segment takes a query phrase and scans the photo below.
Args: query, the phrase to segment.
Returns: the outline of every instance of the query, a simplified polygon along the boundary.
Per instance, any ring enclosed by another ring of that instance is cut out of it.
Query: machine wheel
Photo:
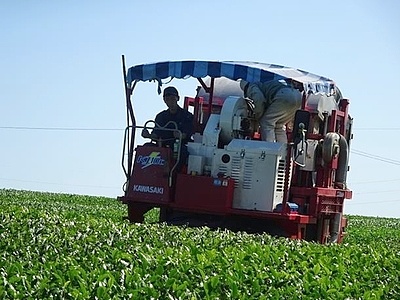
[[[329,231],[330,219],[326,217],[322,216],[318,219],[317,226],[317,241],[322,244],[325,244],[329,242]]]
[[[172,214],[172,209],[171,209],[167,207],[160,207],[159,218],[159,222],[167,222]]]
[[[327,133],[324,139],[322,147],[322,156],[325,163],[327,163],[331,162],[334,157],[335,157],[339,154],[340,146],[339,147],[340,136],[336,133],[332,132],[328,132],[330,133]]]
[[[146,204],[138,203],[128,203],[128,218],[131,223],[143,223],[144,219],[144,214],[152,208],[152,207]]]
[[[330,234],[329,239],[329,243],[338,243],[341,239],[342,229],[341,225],[342,219],[342,214],[340,213],[336,213],[332,219],[330,221],[330,228],[329,230]]]
[[[321,215],[317,223],[317,235],[316,240],[322,244],[333,243],[340,243],[342,238],[343,231],[342,224],[342,213],[337,213],[333,215]]]
[[[318,237],[317,228],[318,228],[317,224],[308,224],[306,227],[306,229],[305,240],[310,241],[318,242]]]

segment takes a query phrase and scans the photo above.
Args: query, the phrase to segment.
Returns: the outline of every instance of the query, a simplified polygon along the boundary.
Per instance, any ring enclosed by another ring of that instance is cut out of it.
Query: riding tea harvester
[[[276,65],[250,62],[216,61],[172,61],[135,65],[126,70],[123,56],[123,70],[126,95],[127,121],[123,149],[122,164],[126,179],[124,186],[124,195],[118,198],[128,207],[128,217],[131,222],[143,222],[145,213],[157,206],[160,210],[160,221],[172,224],[195,226],[205,225],[214,228],[227,228],[234,231],[263,232],[295,239],[304,239],[321,243],[341,243],[347,222],[343,214],[344,200],[353,197],[346,183],[350,143],[352,136],[352,119],[348,113],[349,101],[342,96],[333,80],[297,69]],[[190,77],[196,78],[200,85],[194,88],[194,97],[185,97],[183,107],[194,114],[194,133],[191,141],[187,144],[188,160],[181,163],[181,136],[176,140],[177,148],[160,147],[160,141],[149,141],[141,145],[136,145],[137,133],[141,131],[143,138],[148,138],[151,130],[175,130],[177,125],[161,127],[151,119],[143,125],[137,125],[133,107],[133,91],[138,83],[155,81],[160,92],[163,80],[184,79]],[[283,80],[302,91],[302,105],[296,113],[293,124],[287,126],[288,143],[269,142],[261,140],[259,124],[253,113],[254,106],[251,100],[244,98],[238,82],[240,79],[250,82],[265,82],[273,80]]]

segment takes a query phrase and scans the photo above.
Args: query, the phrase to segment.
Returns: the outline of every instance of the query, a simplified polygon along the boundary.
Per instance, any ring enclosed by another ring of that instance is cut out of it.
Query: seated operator
[[[151,139],[156,140],[161,139],[161,145],[173,149],[174,144],[176,139],[179,139],[179,131],[166,131],[161,129],[157,129],[158,126],[171,129],[175,129],[175,125],[171,123],[167,125],[168,122],[176,122],[178,130],[182,131],[181,157],[180,161],[185,163],[188,157],[187,144],[191,139],[193,132],[193,114],[179,106],[178,102],[180,98],[177,89],[171,86],[164,89],[163,94],[163,99],[168,108],[166,110],[159,112],[155,118],[156,126],[151,135]]]

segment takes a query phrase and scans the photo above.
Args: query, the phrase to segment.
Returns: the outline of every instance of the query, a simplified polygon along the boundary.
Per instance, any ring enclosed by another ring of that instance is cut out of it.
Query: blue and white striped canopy
[[[129,68],[127,74],[127,84],[130,85],[134,81],[149,81],[153,80],[160,81],[167,78],[184,78],[189,76],[197,78],[203,78],[208,76],[214,78],[225,77],[232,80],[242,79],[251,82],[265,82],[274,80],[289,79],[295,80],[304,84],[305,88],[315,91],[322,91],[329,92],[334,83],[331,79],[317,75],[301,70],[278,65],[253,62],[217,61],[195,61],[168,61],[137,65]]]

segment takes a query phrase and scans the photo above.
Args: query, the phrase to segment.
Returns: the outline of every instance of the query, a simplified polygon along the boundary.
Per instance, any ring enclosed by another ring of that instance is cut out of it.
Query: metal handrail
[[[133,172],[133,160],[128,158],[128,165],[129,166],[125,167],[125,161],[126,149],[129,137],[130,130],[145,129],[149,129],[153,130],[155,129],[165,131],[177,131],[179,135],[178,139],[178,143],[177,156],[175,163],[169,172],[169,186],[172,186],[173,173],[174,173],[180,161],[181,155],[182,136],[183,136],[182,132],[178,128],[176,122],[170,121],[165,124],[165,126],[160,126],[154,121],[150,120],[145,123],[145,126],[135,125],[127,126],[125,129],[122,157],[121,164],[126,177],[125,188]],[[134,147],[130,147],[128,151],[129,151],[128,156],[133,156]],[[170,139],[159,139],[156,141],[161,142],[169,140]],[[165,128],[171,124],[176,128]],[[149,123],[154,123],[155,126],[148,126]],[[134,143],[133,139],[130,144]]]

